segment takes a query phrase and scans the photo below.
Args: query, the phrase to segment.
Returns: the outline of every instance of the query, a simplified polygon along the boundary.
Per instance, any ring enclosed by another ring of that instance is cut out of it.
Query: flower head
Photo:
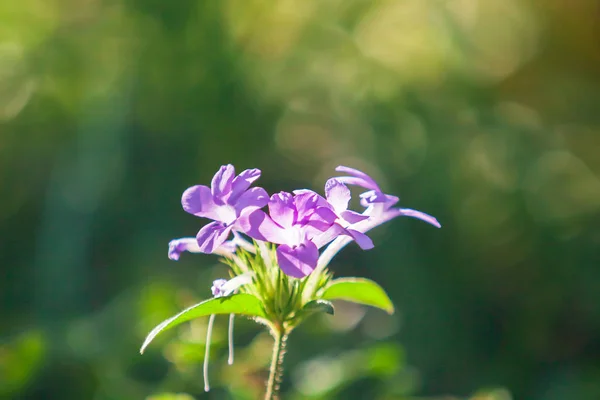
[[[246,169],[236,176],[234,166],[226,165],[220,168],[213,178],[210,187],[198,185],[189,188],[182,194],[182,205],[185,211],[196,216],[210,219],[214,221],[206,225],[199,231],[196,237],[199,252],[212,253],[227,240],[231,232],[238,229],[237,223],[239,218],[244,214],[265,206],[268,201],[268,195],[265,190],[259,187],[249,189],[251,184],[260,177],[261,172],[257,169]]]
[[[375,180],[365,173],[353,168],[342,166],[337,166],[336,171],[349,174],[351,176],[342,176],[334,178],[344,183],[362,187],[369,190],[360,195],[361,203],[364,207],[377,207],[381,209],[387,209],[396,204],[400,199],[396,196],[384,194]],[[370,209],[368,214],[372,213]]]
[[[374,247],[373,243],[370,238],[363,233],[352,228],[353,225],[369,218],[369,216],[348,209],[348,205],[351,195],[350,191],[342,181],[335,178],[331,178],[326,183],[325,190],[327,201],[331,206],[337,217],[336,222],[343,230],[343,232],[355,240],[360,247],[364,250],[370,249]]]
[[[367,208],[363,214],[380,218],[398,202],[399,198],[395,196],[383,193],[376,181],[364,172],[349,167],[339,166],[335,170],[339,172],[345,172],[351,176],[344,176],[333,178],[347,184],[360,186],[368,190],[360,195],[362,205]],[[404,209],[398,208],[391,211],[392,218],[396,216],[407,216],[417,218],[429,223],[439,228],[441,227],[437,219],[425,213],[410,209]]]
[[[371,229],[398,216],[415,217],[440,228],[439,223],[434,217],[416,210],[393,207],[400,200],[396,196],[385,194],[374,179],[362,171],[344,166],[335,169],[348,175],[330,178],[325,184],[325,198],[308,189],[297,190],[292,193],[280,192],[269,197],[265,190],[259,187],[250,188],[251,184],[260,177],[260,169],[247,169],[236,176],[234,166],[226,165],[220,168],[213,178],[210,187],[201,185],[191,187],[183,193],[182,202],[184,210],[194,215],[214,220],[199,230],[196,238],[182,238],[171,241],[169,245],[169,258],[177,260],[183,251],[219,254],[240,263],[235,254],[239,246],[253,253],[253,246],[238,234],[243,233],[257,241],[259,248],[263,242],[269,242],[277,245],[276,253],[277,263],[283,272],[291,277],[302,278],[312,273],[318,265],[323,266],[343,247],[353,239],[364,250],[374,247],[372,240],[365,234]],[[357,185],[367,190],[360,195],[360,203],[366,209],[361,213],[348,209],[351,193],[347,185]],[[320,256],[318,249],[332,242]],[[268,213],[260,209],[268,204]],[[233,231],[234,239],[228,240]]]
[[[398,197],[384,193],[374,179],[365,173],[355,169],[343,166],[338,166],[335,171],[344,172],[350,175],[337,177],[330,179],[331,180],[345,184],[360,186],[368,190],[360,195],[362,206],[366,207],[362,214],[368,218],[356,222],[347,226],[346,230],[358,232],[363,234],[372,229],[390,220],[400,216],[405,216],[417,218],[429,223],[439,228],[441,227],[436,218],[425,213],[416,210],[392,207],[399,201]],[[350,238],[341,236],[333,241],[321,255],[318,262],[319,267],[324,268],[330,261],[344,246],[350,242]]]
[[[250,213],[244,221],[244,231],[252,238],[278,244],[276,253],[279,266],[283,272],[292,277],[301,278],[311,273],[316,266],[319,255],[318,246],[313,240],[326,233],[333,225],[337,217],[331,209],[322,205],[324,199],[312,191],[302,190],[293,195],[286,192],[281,192],[272,196],[268,204],[269,214],[259,210]]]

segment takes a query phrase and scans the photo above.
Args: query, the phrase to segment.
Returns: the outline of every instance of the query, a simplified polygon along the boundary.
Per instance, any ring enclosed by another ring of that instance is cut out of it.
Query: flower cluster
[[[247,169],[236,175],[233,165],[225,165],[214,175],[210,187],[199,185],[188,188],[182,195],[182,206],[186,212],[212,221],[200,229],[195,238],[182,238],[171,241],[169,245],[169,257],[176,261],[183,251],[222,254],[232,254],[238,246],[247,246],[248,242],[240,234],[245,235],[257,241],[269,242],[277,245],[276,254],[277,264],[286,275],[296,278],[309,276],[319,265],[326,265],[337,252],[349,242],[354,241],[364,250],[373,248],[373,243],[365,232],[396,217],[405,216],[417,218],[436,226],[441,227],[434,217],[415,210],[394,207],[398,201],[398,197],[383,193],[379,186],[370,176],[356,169],[340,166],[335,170],[347,175],[330,178],[325,185],[325,197],[307,189],[296,190],[292,193],[280,192],[269,197],[266,191],[259,187],[250,188],[251,184],[260,177],[261,171],[257,169]],[[361,213],[347,209],[352,195],[347,185],[359,186],[366,190],[360,197],[360,204],[365,208]],[[328,244],[327,249],[320,254],[319,250]]]

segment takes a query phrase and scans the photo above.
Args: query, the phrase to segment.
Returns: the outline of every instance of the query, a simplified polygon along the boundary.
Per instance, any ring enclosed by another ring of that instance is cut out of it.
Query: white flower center
[[[285,241],[288,246],[294,247],[299,245],[304,242],[304,235],[305,237],[304,231],[300,225],[295,225],[284,230],[285,237]]]
[[[236,212],[234,207],[229,205],[222,205],[224,206],[219,206],[216,211],[217,216],[219,217],[219,221],[224,223],[228,225],[235,221],[237,217]]]

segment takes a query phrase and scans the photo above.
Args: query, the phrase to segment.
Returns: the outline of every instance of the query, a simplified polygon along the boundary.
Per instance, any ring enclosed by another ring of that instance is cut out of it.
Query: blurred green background
[[[600,4],[593,0],[278,0],[2,0],[0,12],[0,398],[78,400],[259,398],[272,343],[260,327],[239,318],[236,331],[237,360],[233,367],[226,366],[226,318],[218,318],[210,372],[214,389],[206,396],[202,390],[201,366],[207,320],[199,320],[163,335],[142,357],[137,353],[144,336],[155,324],[195,301],[209,297],[211,280],[227,274],[215,256],[185,254],[179,262],[167,260],[167,244],[171,238],[194,235],[204,222],[181,211],[180,195],[189,185],[207,183],[220,165],[232,162],[239,170],[255,167],[264,171],[259,184],[271,192],[305,187],[320,191],[339,163],[363,169],[378,179],[386,192],[401,195],[401,205],[431,213],[444,225],[441,231],[414,219],[398,219],[371,232],[377,248],[364,253],[351,244],[331,264],[337,276],[361,275],[377,280],[388,290],[399,311],[392,318],[379,311],[338,303],[336,317],[315,317],[291,335],[283,389],[287,399],[363,399],[592,400],[600,397]]]

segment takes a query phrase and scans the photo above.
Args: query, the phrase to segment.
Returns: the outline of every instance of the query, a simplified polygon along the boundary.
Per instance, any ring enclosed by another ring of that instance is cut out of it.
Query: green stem
[[[288,334],[284,331],[282,327],[277,327],[272,330],[272,334],[274,338],[273,350],[269,378],[267,382],[266,392],[264,399],[267,400],[279,400],[279,388],[283,372],[283,362],[285,353]]]

